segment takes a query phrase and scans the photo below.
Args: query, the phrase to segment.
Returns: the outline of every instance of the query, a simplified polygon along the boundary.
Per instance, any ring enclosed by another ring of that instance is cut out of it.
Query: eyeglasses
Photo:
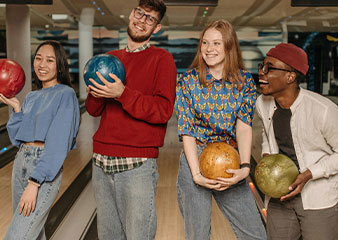
[[[265,75],[269,73],[270,70],[277,70],[289,72],[293,72],[294,71],[290,70],[278,68],[273,67],[268,64],[265,64],[261,63],[259,64],[258,65],[258,69],[263,71],[263,72]]]
[[[150,26],[154,25],[154,24],[159,21],[154,17],[150,15],[145,13],[142,9],[138,8],[134,8],[134,17],[138,19],[140,19],[144,17],[142,16],[146,16],[146,18],[145,22]]]

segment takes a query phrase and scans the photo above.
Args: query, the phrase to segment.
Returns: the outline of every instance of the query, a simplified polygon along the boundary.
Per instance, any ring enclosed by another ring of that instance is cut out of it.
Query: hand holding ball
[[[282,154],[273,154],[262,158],[256,167],[255,172],[255,180],[259,189],[265,194],[273,198],[279,198],[289,193],[290,192],[289,187],[296,179],[298,175],[298,170],[294,162],[288,157]]]
[[[92,85],[93,87],[93,85],[89,80],[90,78],[94,80],[96,82],[102,85],[104,85],[97,75],[96,72],[100,72],[104,79],[105,78],[107,81],[112,82],[116,82],[108,75],[111,73],[115,74],[125,85],[125,71],[123,65],[120,60],[116,57],[112,55],[108,54],[100,54],[93,57],[89,60],[85,66],[84,71],[84,80],[87,86]]]
[[[216,179],[219,177],[225,178],[229,178],[234,175],[225,171],[228,169],[240,169],[240,158],[238,152],[230,145],[224,142],[215,142],[205,147],[202,152],[200,156],[200,171],[203,176],[210,179]]]
[[[18,94],[21,91],[25,84],[25,75],[24,71],[19,64],[12,60],[6,59],[0,59],[0,93],[1,93],[7,98],[11,98]]]

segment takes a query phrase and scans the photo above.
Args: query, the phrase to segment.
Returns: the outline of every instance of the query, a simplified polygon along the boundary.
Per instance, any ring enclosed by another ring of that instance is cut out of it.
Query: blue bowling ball
[[[116,82],[109,76],[109,72],[115,74],[125,85],[125,72],[124,67],[120,60],[116,57],[112,55],[108,54],[100,54],[91,58],[86,64],[84,70],[84,80],[87,86],[92,85],[93,87],[93,84],[88,80],[91,78],[98,83],[102,85],[104,85],[97,75],[96,72],[100,72],[101,74],[107,81],[112,82]]]

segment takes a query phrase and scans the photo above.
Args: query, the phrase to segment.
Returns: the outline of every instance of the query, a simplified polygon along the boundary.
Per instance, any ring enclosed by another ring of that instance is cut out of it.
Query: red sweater
[[[101,98],[95,98],[89,93],[86,100],[86,108],[89,114],[95,117],[101,116],[99,128],[93,137],[93,152],[101,154],[116,157],[141,157],[154,158],[158,157],[159,147],[163,146],[167,123],[172,114],[175,96],[176,74],[176,67],[172,55],[163,49],[152,46],[140,52],[132,53],[126,52],[124,49],[108,52],[120,59],[124,66],[126,74],[126,84],[124,92],[120,97],[115,99]]]

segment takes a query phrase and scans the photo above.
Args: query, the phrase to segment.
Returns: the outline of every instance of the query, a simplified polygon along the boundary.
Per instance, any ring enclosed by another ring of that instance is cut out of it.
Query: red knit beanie
[[[305,76],[307,72],[309,67],[308,64],[308,60],[306,52],[302,49],[298,47],[291,43],[282,43],[277,45],[273,48],[269,50],[269,52],[265,55],[276,58],[281,61],[302,73],[303,73]]]

